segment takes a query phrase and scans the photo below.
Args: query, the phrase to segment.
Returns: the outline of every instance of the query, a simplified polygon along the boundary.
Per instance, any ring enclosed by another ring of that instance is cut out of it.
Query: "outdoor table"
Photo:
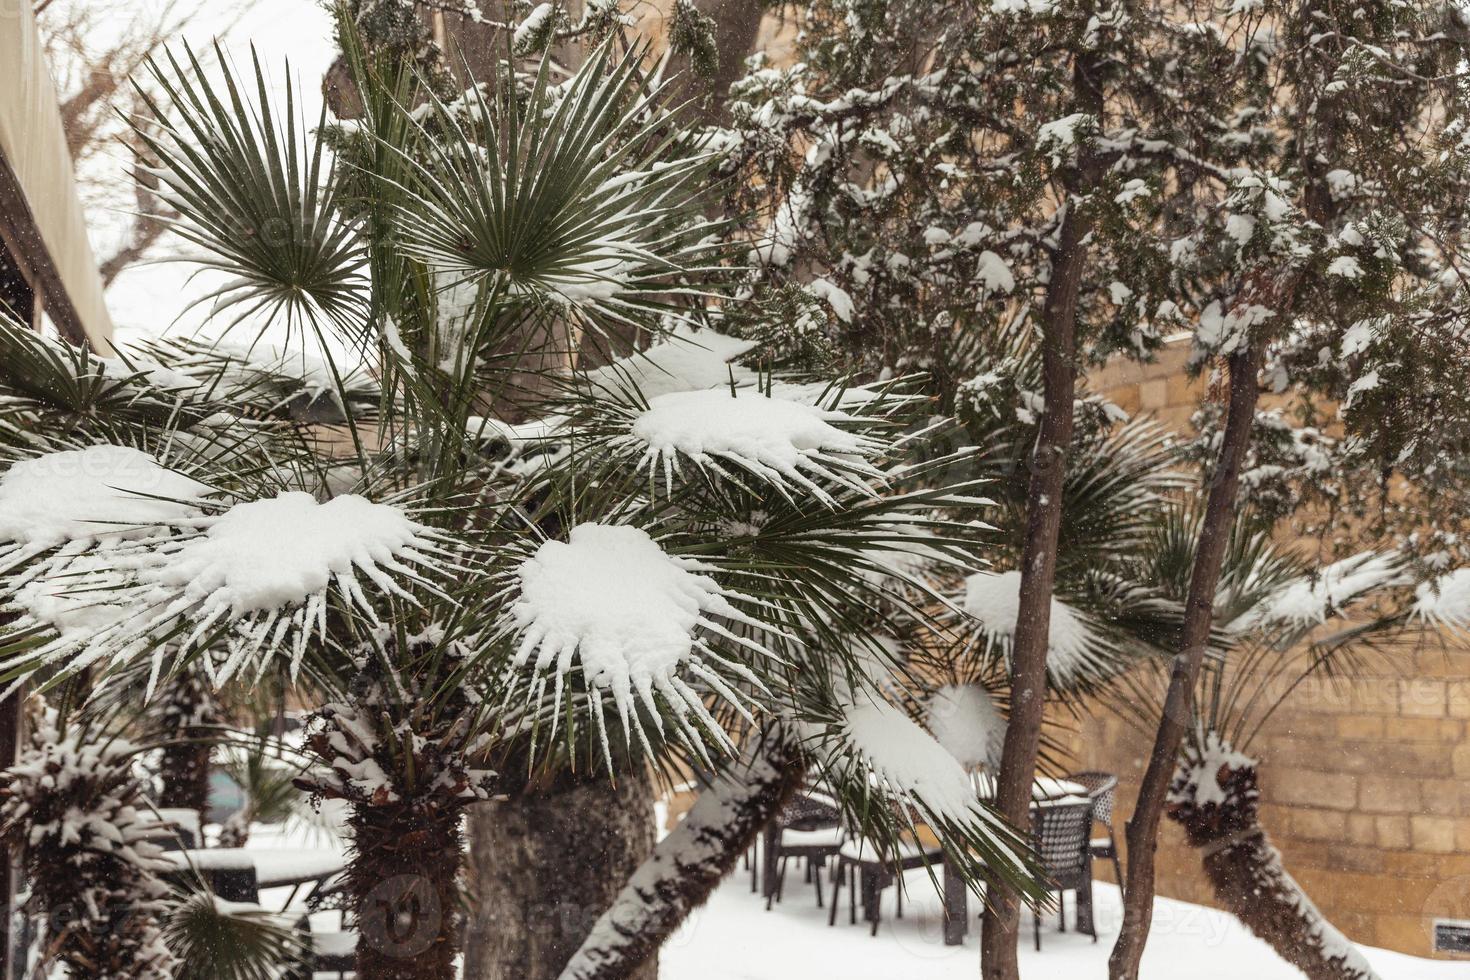
[[[284,906],[289,906],[301,885],[320,882],[342,871],[347,861],[342,853],[326,849],[276,848],[209,848],[165,852],[163,856],[182,869],[196,869],[208,879],[217,892],[236,892],[220,896],[239,901],[238,883],[231,881],[244,873],[253,874],[256,888],[292,887],[292,891]]]
[[[945,945],[961,945],[969,927],[968,902],[968,887],[947,856],[943,865],[943,903],[944,915],[943,932]],[[1033,806],[1039,803],[1065,800],[1074,797],[1085,797],[1086,787],[1073,781],[1048,777],[1038,777],[1033,781],[1032,792]],[[974,773],[971,778],[981,799],[992,800],[995,793],[995,778],[987,773]],[[1092,909],[1090,895],[1079,895],[1077,912],[1079,924],[1091,924]]]

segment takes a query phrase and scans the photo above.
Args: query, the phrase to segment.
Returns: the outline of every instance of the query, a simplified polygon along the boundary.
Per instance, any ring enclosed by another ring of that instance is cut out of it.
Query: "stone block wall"
[[[1312,679],[1296,690],[1248,747],[1262,762],[1263,821],[1289,869],[1331,920],[1356,941],[1421,956],[1432,956],[1432,923],[1439,918],[1470,920],[1470,648],[1446,636],[1443,642],[1405,642],[1366,658],[1367,670],[1350,680]],[[1091,386],[1130,412],[1145,414],[1183,432],[1200,397],[1202,381],[1187,378],[1183,346],[1177,343],[1151,365],[1111,364],[1092,375]],[[1081,722],[1073,743],[1080,768],[1112,770],[1120,776],[1118,833],[1131,810],[1152,737],[1101,710]],[[1159,850],[1159,894],[1212,905],[1210,887],[1178,829],[1166,823]]]

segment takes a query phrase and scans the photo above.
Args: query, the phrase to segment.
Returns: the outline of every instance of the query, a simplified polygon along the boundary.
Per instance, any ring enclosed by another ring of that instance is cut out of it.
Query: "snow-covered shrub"
[[[74,721],[64,725],[56,712],[37,699],[30,703],[28,737],[14,766],[0,774],[0,837],[10,854],[24,854],[24,865],[31,888],[27,908],[43,926],[38,943],[48,959],[61,964],[78,980],[172,980],[176,960],[163,941],[162,922],[170,889],[160,876],[172,868],[156,841],[162,828],[145,796],[146,778],[137,767],[137,751],[128,741]]]

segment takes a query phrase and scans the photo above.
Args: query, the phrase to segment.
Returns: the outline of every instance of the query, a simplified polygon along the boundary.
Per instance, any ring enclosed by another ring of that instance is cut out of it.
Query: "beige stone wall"
[[[1406,643],[1368,659],[1366,674],[1347,681],[1314,680],[1297,689],[1249,747],[1262,762],[1263,821],[1289,868],[1330,919],[1356,941],[1422,956],[1432,956],[1431,928],[1435,918],[1470,918],[1470,648],[1447,643]],[[1183,370],[1184,344],[1170,346],[1155,365],[1110,365],[1093,375],[1092,386],[1129,411],[1150,415],[1173,427],[1184,429],[1203,389]],[[1084,721],[1073,745],[1081,768],[1115,771],[1121,778],[1118,832],[1132,807],[1151,737],[1102,712]],[[1159,850],[1159,894],[1210,904],[1213,900],[1197,859],[1175,827],[1166,823]]]

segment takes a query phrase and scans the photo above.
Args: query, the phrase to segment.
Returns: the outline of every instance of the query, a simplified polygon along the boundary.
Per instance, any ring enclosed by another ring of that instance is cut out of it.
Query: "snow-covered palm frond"
[[[1047,672],[1050,685],[1059,690],[1066,690],[1117,673],[1128,661],[1108,634],[1087,614],[1053,595],[1050,608],[1048,641]],[[982,571],[966,577],[962,609],[971,617],[984,644],[1007,657],[1017,628],[1021,575],[1019,571],[996,572]]]
[[[579,379],[611,397],[630,400],[630,395],[642,402],[664,394],[714,388],[733,383],[743,387],[751,386],[758,381],[757,373],[734,362],[757,345],[755,341],[728,336],[711,329],[692,331],[681,326],[646,349],[586,372]]]
[[[1410,579],[1399,556],[1364,552],[1313,570],[1288,582],[1230,622],[1227,628],[1234,632],[1251,630],[1284,629],[1295,631],[1309,630],[1345,613],[1352,604],[1384,588],[1408,584]]]
[[[82,347],[47,337],[0,313],[0,417],[14,430],[25,430],[55,418],[62,424],[99,424],[111,419],[121,423],[166,424],[176,414],[197,418],[202,413],[190,412],[187,404],[199,395],[197,381],[148,359],[119,356],[103,356]]]
[[[233,313],[232,324],[257,316],[263,321],[279,318],[314,328],[330,325],[346,338],[360,339],[366,318],[367,282],[363,272],[365,250],[359,231],[342,211],[342,182],[319,135],[325,120],[325,105],[313,129],[300,117],[288,73],[285,110],[272,112],[263,67],[252,51],[255,103],[248,102],[249,83],[237,79],[219,47],[215,48],[224,90],[220,93],[192,51],[185,50],[183,63],[170,52],[165,62],[149,62],[149,75],[164,99],[159,103],[145,87],[137,90],[150,115],[133,121],[134,133],[158,164],[149,170],[158,178],[161,195],[179,215],[166,220],[175,233],[206,251],[203,257],[190,257],[227,278],[203,300],[214,302],[214,311]]]
[[[358,419],[370,417],[382,396],[379,384],[365,365],[339,367],[302,348],[285,349],[263,343],[243,344],[224,338],[207,341],[195,338],[164,337],[144,340],[134,346],[139,355],[176,376],[195,382],[191,390],[214,401],[240,406],[248,412],[284,413],[311,421],[334,421],[349,412]]]
[[[667,724],[675,739],[702,755],[705,741],[733,749],[729,736],[704,706],[711,693],[749,718],[751,696],[738,690],[763,691],[758,674],[743,660],[772,658],[772,652],[753,637],[771,630],[734,605],[751,601],[721,586],[704,563],[669,553],[639,527],[585,523],[572,529],[566,541],[544,541],[516,567],[502,630],[517,637],[514,668],[525,675],[508,686],[507,698],[526,697],[539,704],[550,686],[551,740],[562,722],[566,693],[575,690],[581,707],[589,710],[604,754],[612,765],[603,701],[610,701],[628,747],[665,741]],[[569,715],[564,724],[573,727],[577,718]]]
[[[905,842],[913,842],[920,822],[931,829],[951,860],[976,890],[983,881],[1003,881],[1034,899],[1042,894],[1028,859],[1029,849],[1023,837],[979,797],[977,786],[958,760],[906,713],[885,700],[862,694],[840,699],[833,708],[808,722],[812,730],[809,747],[826,781],[850,814],[856,814],[864,837],[875,845],[878,859],[885,860],[900,854]]]
[[[397,219],[404,252],[457,283],[485,283],[533,309],[594,324],[652,324],[693,274],[707,281],[719,271],[700,206],[713,157],[686,143],[661,111],[639,68],[642,50],[635,48],[615,61],[606,45],[593,54],[565,86],[551,88],[544,68],[523,101],[510,86],[499,86],[489,99],[480,85],[468,90],[460,113],[434,98],[422,125],[428,160],[414,163]],[[428,138],[430,123],[440,135]]]
[[[21,614],[14,628],[22,637],[41,636],[3,662],[11,677],[23,677],[48,664],[61,664],[63,676],[99,662],[116,666],[150,658],[149,694],[166,661],[198,656],[213,683],[224,683],[249,666],[258,674],[274,656],[287,653],[293,677],[313,637],[330,646],[328,615],[342,612],[377,625],[380,600],[393,596],[417,603],[413,590],[443,594],[429,579],[446,577],[456,565],[446,539],[398,506],[346,494],[321,502],[301,490],[225,505],[202,498],[206,488],[149,460],[126,456],[93,482],[92,493],[61,495],[70,503],[50,516],[57,531],[40,540],[11,542],[17,554],[28,554],[68,533],[51,563],[30,561],[6,586]],[[123,463],[189,497],[147,500],[149,525],[131,519],[131,498],[110,490]],[[106,513],[130,515],[121,532],[98,537],[96,521],[111,521]],[[42,457],[48,476],[57,468],[51,457]],[[102,456],[113,461],[115,447],[102,447]]]
[[[873,492],[866,481],[881,479],[881,473],[865,460],[883,449],[884,443],[858,430],[868,419],[790,398],[781,393],[744,389],[710,389],[667,393],[651,399],[647,408],[630,416],[627,434],[612,445],[637,452],[651,477],[662,475],[667,493],[675,490],[675,479],[685,468],[716,469],[724,475],[748,475],[789,496],[793,488],[829,504],[833,499],[822,482]]]
[[[1007,722],[989,691],[978,683],[942,685],[929,697],[926,714],[927,727],[937,741],[969,771],[980,769],[995,770],[999,765]]]

